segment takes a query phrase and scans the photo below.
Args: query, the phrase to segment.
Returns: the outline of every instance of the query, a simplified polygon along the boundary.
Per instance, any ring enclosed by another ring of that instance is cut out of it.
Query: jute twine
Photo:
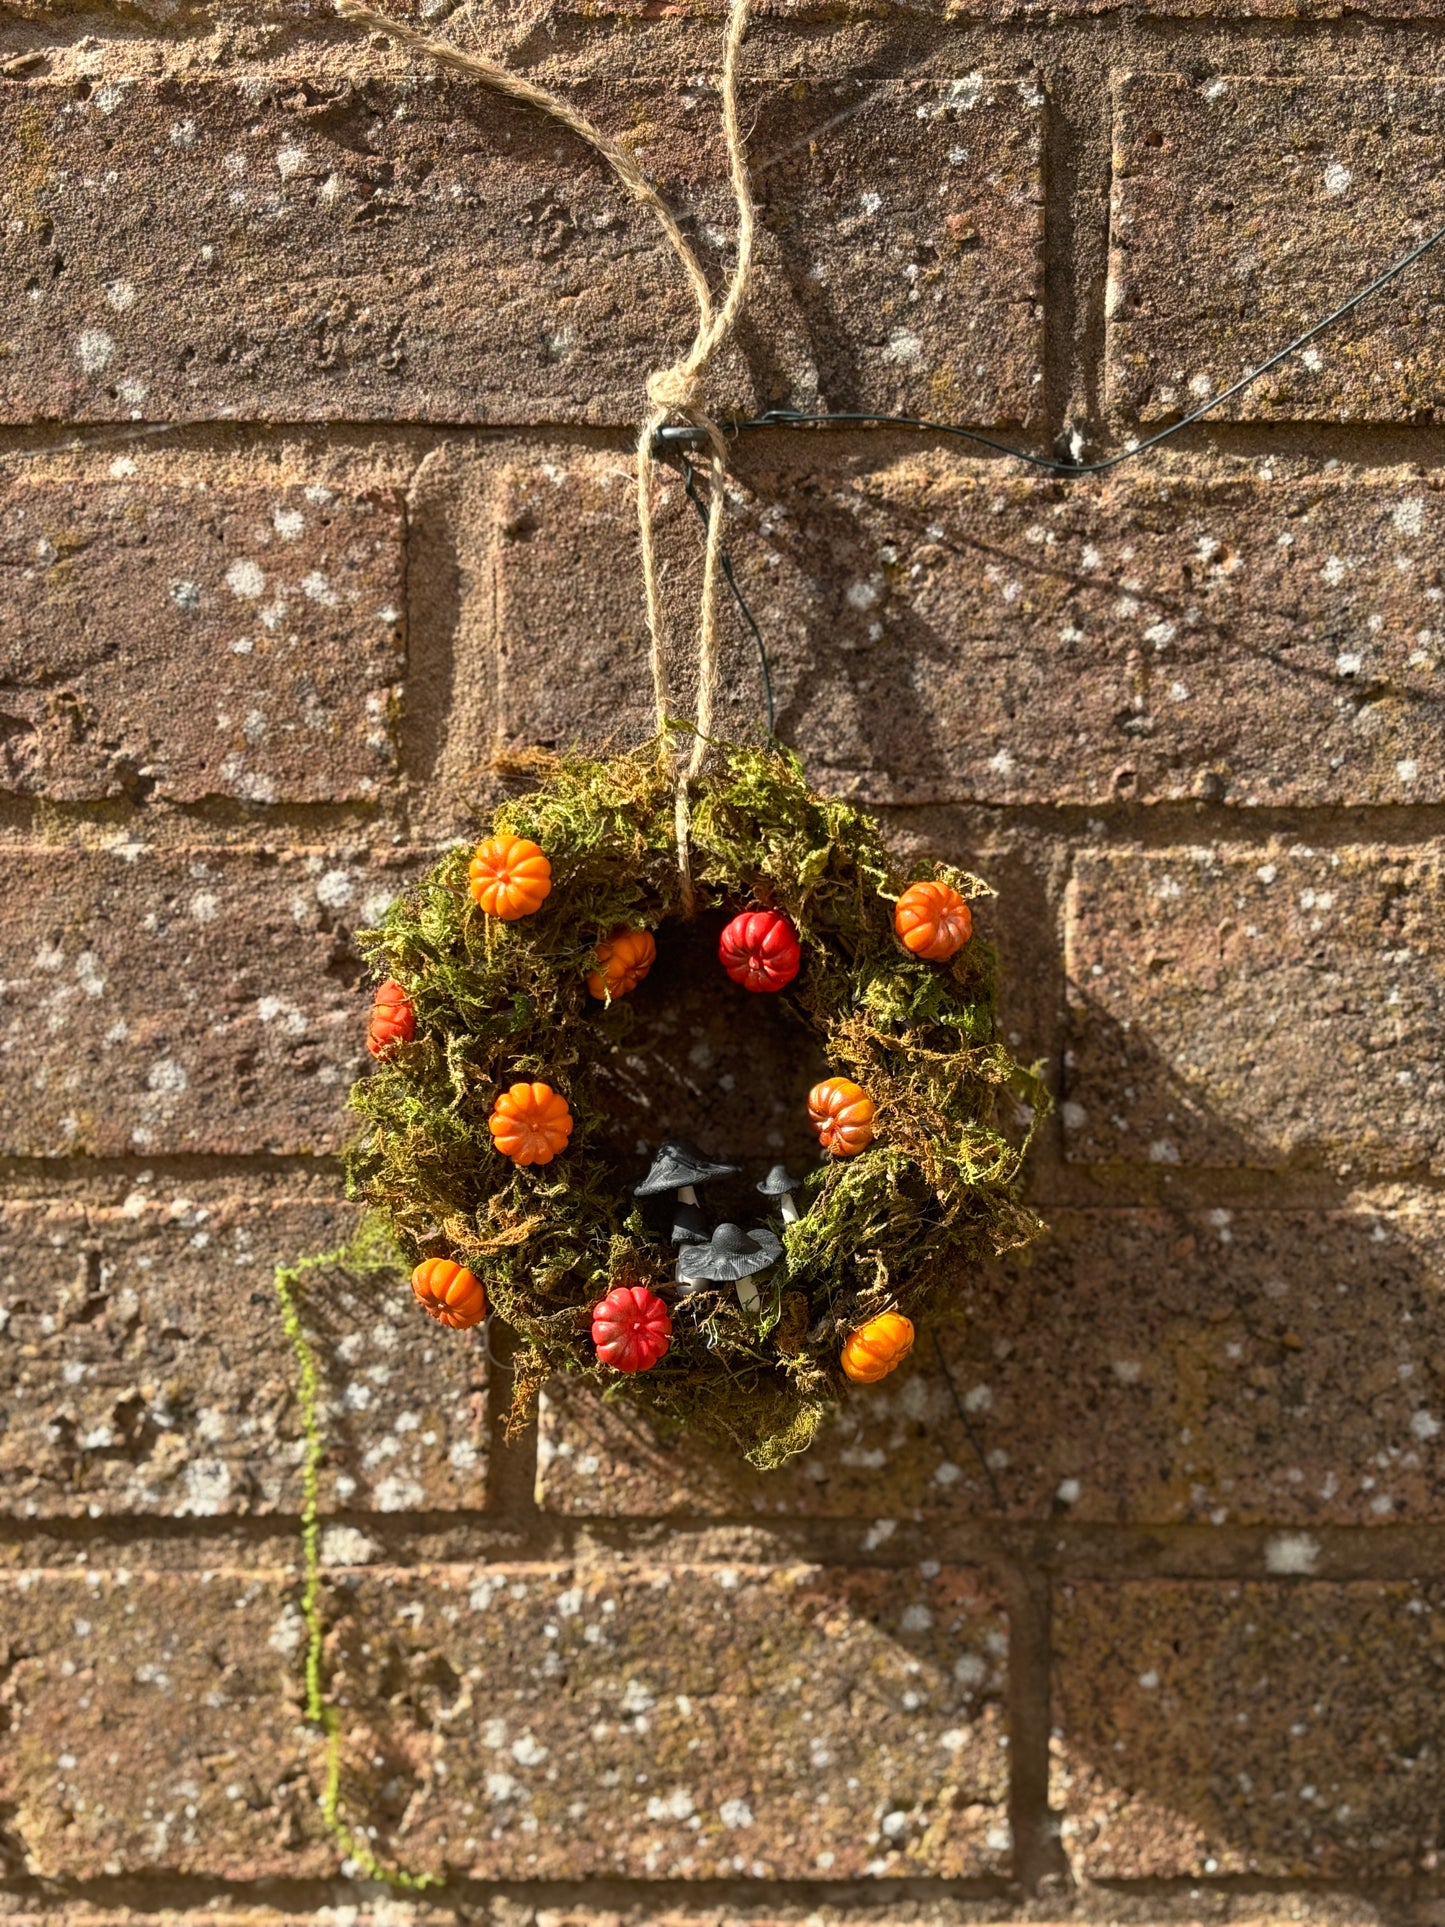
[[[719,680],[717,624],[727,461],[727,443],[706,406],[706,376],[713,357],[733,331],[747,294],[752,264],[756,217],[737,105],[737,68],[753,0],[730,0],[721,85],[723,122],[731,185],[738,212],[737,255],[723,301],[716,307],[704,269],[669,208],[626,149],[563,99],[478,52],[471,52],[379,13],[360,0],[334,0],[340,16],[385,35],[414,52],[542,112],[568,128],[604,159],[630,195],[653,213],[686,274],[698,307],[698,328],[685,355],[646,378],[648,411],[640,426],[637,447],[639,537],[657,731],[666,746],[671,715],[667,638],[654,526],[655,459],[653,449],[657,431],[675,415],[701,431],[709,446],[710,492],[697,637],[697,685],[695,730],[690,756],[678,772],[676,818],[678,857],[685,911],[691,913],[694,897],[689,858],[689,783],[700,773],[708,752]]]

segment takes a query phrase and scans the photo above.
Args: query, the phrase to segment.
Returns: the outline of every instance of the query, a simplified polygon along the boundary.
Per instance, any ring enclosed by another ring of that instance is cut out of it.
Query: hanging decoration
[[[1047,1099],[996,1036],[993,952],[959,931],[983,884],[948,865],[898,877],[877,824],[861,810],[811,791],[795,758],[780,749],[714,745],[714,764],[690,785],[687,884],[677,862],[674,776],[656,744],[614,760],[538,759],[539,785],[501,807],[476,851],[454,849],[361,940],[371,962],[414,1011],[414,1034],[394,1042],[352,1095],[362,1131],[349,1165],[354,1192],[372,1208],[449,1312],[460,1279],[514,1332],[517,1423],[550,1373],[574,1373],[645,1404],[664,1427],[687,1428],[772,1467],[806,1446],[848,1380],[870,1384],[902,1360],[910,1319],[947,1313],[960,1260],[983,1260],[1027,1241],[1040,1227],[1017,1193],[1029,1122]],[[668,935],[690,916],[726,915],[715,989],[724,1001],[762,989],[833,1073],[810,1092],[797,1135],[816,1134],[821,1160],[811,1172],[741,1171],[729,1148],[667,1140],[647,1159],[621,1153],[607,1068],[641,1022],[626,993],[650,970],[650,996],[684,986]],[[951,952],[940,959],[911,946],[899,910],[924,887],[935,933],[949,928]],[[754,1222],[720,1222],[705,1199],[732,1177],[756,1200]]]

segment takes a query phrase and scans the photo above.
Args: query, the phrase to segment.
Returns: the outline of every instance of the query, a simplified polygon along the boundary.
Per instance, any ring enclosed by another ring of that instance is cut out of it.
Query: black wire
[[[1381,290],[1445,239],[1443,226],[1255,369],[1187,415],[1142,442],[1094,462],[1083,463],[1035,454],[958,425],[907,416],[856,412],[810,414],[799,410],[774,408],[757,417],[722,424],[725,434],[777,427],[823,427],[840,424],[901,426],[954,437],[1054,474],[1080,476],[1102,473],[1143,455],[1193,425],[1236,396]],[[686,449],[704,439],[705,431],[689,423],[660,427],[653,440],[659,456],[675,449],[681,462],[685,492],[705,525],[709,512],[699,493]],[[756,644],[763,683],[769,742],[775,739],[774,697],[768,656],[761,630],[737,583],[729,553],[725,547],[720,552],[720,565],[739,611]],[[967,1430],[968,1422],[960,1404],[959,1412]]]
[[[1102,473],[1143,455],[1192,426],[1243,391],[1368,300],[1445,239],[1443,226],[1249,373],[1187,415],[1136,445],[1090,463],[1030,453],[968,428],[927,419],[868,412],[809,413],[787,408],[770,409],[759,417],[722,424],[726,434],[773,427],[825,426],[838,424],[902,426],[955,437],[1054,474],[1081,476]],[[703,431],[689,424],[660,428],[656,439],[660,447],[691,445],[702,437]]]
[[[774,698],[768,655],[760,628],[739,588],[728,551],[724,547],[720,552],[720,566],[742,617],[752,634],[757,648],[763,685],[768,742],[774,741],[775,733],[775,717]],[[685,492],[706,528],[709,521],[709,512],[697,487],[695,473],[686,453],[680,454]]]
[[[1004,1511],[1004,1502],[992,1469],[982,1449],[948,1366],[935,1328],[930,1333],[938,1364],[945,1380],[956,1412],[969,1442],[982,1469],[997,1511]]]

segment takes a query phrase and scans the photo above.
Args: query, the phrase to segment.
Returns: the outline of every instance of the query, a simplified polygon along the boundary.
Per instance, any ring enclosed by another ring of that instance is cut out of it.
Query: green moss
[[[1035,1236],[1041,1225],[1016,1195],[1024,1148],[999,1128],[1006,1094],[1043,1112],[1048,1102],[1036,1078],[1014,1063],[995,1037],[994,956],[976,941],[946,965],[917,960],[896,941],[891,916],[901,888],[875,822],[854,807],[815,795],[785,751],[721,747],[716,771],[693,784],[689,845],[698,909],[758,903],[786,911],[803,941],[804,969],[777,1002],[817,1036],[832,1069],[863,1084],[878,1105],[878,1138],[856,1158],[830,1161],[806,1186],[806,1214],[784,1233],[785,1255],[757,1321],[747,1318],[731,1290],[690,1299],[666,1358],[649,1373],[625,1377],[596,1366],[589,1335],[590,1307],[617,1283],[666,1284],[673,1254],[647,1238],[629,1190],[638,1173],[606,1153],[594,1049],[625,1035],[634,1015],[624,1002],[601,1011],[584,987],[596,941],[620,925],[655,929],[682,915],[672,780],[653,747],[602,763],[575,756],[537,763],[540,786],[497,809],[493,828],[537,841],[552,863],[553,890],[538,914],[509,924],[484,917],[467,890],[468,850],[454,850],[362,940],[377,972],[400,980],[418,1011],[417,1035],[352,1092],[363,1125],[349,1165],[353,1193],[380,1211],[408,1257],[453,1254],[482,1278],[492,1307],[520,1336],[517,1383],[524,1402],[550,1371],[576,1372],[649,1407],[658,1421],[732,1443],[765,1468],[804,1448],[843,1384],[836,1359],[845,1334],[890,1306],[925,1319],[947,1294],[939,1259],[988,1259]],[[567,1151],[546,1167],[518,1170],[494,1153],[487,1125],[494,1097],[519,1077],[542,1079],[566,1096],[576,1123]],[[921,870],[977,897],[986,886],[944,865]],[[784,1290],[790,1297],[786,1352],[774,1339]],[[806,1301],[806,1333],[798,1347],[799,1295]]]

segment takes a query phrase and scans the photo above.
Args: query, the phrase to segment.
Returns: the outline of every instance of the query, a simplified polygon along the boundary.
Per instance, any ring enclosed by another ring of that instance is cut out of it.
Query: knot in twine
[[[335,0],[337,13],[535,109],[566,126],[604,159],[630,195],[654,214],[685,273],[698,308],[698,325],[692,344],[681,360],[648,376],[645,386],[650,410],[640,429],[637,447],[639,532],[657,730],[666,756],[671,715],[665,618],[661,599],[652,506],[655,434],[671,414],[681,415],[706,436],[710,450],[710,495],[697,642],[698,681],[692,753],[678,777],[676,820],[679,867],[684,913],[691,916],[695,900],[688,853],[689,785],[706,760],[718,683],[717,622],[727,451],[722,431],[705,409],[706,370],[716,350],[730,336],[746,296],[751,268],[756,217],[737,107],[736,70],[753,0],[730,0],[721,84],[721,106],[731,185],[738,212],[737,256],[722,306],[715,310],[708,278],[672,212],[628,150],[558,96],[482,54],[468,52],[373,10],[366,0]]]
[[[647,379],[646,394],[653,407],[666,413],[680,413],[695,421],[701,410],[704,397],[704,384],[699,374],[682,362],[671,367],[655,371]]]

